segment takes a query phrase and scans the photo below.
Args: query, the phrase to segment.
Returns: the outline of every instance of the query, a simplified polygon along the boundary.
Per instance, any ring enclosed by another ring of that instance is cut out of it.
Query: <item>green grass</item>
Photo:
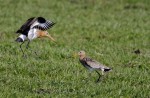
[[[149,98],[150,96],[150,55],[150,0],[0,0],[0,52],[0,98],[31,98],[36,97],[43,98],[47,97],[58,98],[88,98],[92,97],[97,98]],[[49,32],[57,41],[56,44],[46,39],[35,39],[30,45],[32,49],[38,51],[38,57],[29,51],[27,51],[28,56],[26,59],[22,58],[22,54],[19,48],[19,44],[14,41],[18,35],[14,33],[27,19],[34,16],[42,16],[57,23]],[[72,55],[80,50],[85,50],[89,56],[114,69],[107,75],[103,81],[99,83],[94,83],[97,78],[97,74],[93,72],[89,78],[89,73],[79,62],[77,57],[73,57]],[[142,52],[136,55],[133,51],[138,49]]]

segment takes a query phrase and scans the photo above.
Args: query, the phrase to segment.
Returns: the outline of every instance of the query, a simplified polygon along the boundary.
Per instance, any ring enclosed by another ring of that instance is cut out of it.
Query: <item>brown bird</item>
[[[81,51],[77,54],[79,55],[79,60],[82,65],[86,68],[91,71],[94,71],[94,69],[99,76],[99,78],[97,80],[98,83],[100,79],[101,74],[100,76],[100,73],[97,71],[100,70],[102,71],[102,77],[104,74],[104,72],[107,72],[111,70],[112,69],[108,67],[103,65],[95,60],[92,59],[88,57],[86,57],[86,55],[85,51]]]

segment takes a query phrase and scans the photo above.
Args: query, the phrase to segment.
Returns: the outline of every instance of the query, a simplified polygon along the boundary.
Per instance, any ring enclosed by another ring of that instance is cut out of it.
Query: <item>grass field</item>
[[[50,98],[48,97],[56,98],[88,98],[92,97],[97,98],[150,98],[150,22],[150,0],[0,0],[0,66],[0,98]],[[15,32],[27,19],[34,16],[42,16],[57,23],[49,32],[57,41],[57,43],[53,43],[48,39],[36,39],[29,45],[32,49],[37,51],[38,56],[29,51],[26,50],[27,58],[22,58],[22,54],[19,48],[19,43],[15,42],[15,40],[18,36]],[[89,78],[89,73],[79,62],[78,57],[73,56],[73,54],[81,50],[85,50],[89,56],[114,69],[107,75],[104,80],[99,83],[94,83],[98,76],[94,71]],[[133,53],[134,51],[140,49],[140,54]]]

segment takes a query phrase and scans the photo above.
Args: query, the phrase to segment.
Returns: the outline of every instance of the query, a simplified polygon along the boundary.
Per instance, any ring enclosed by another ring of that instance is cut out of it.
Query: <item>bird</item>
[[[47,30],[51,28],[55,23],[49,20],[44,19],[46,18],[40,17],[32,17],[28,19],[27,19],[25,23],[15,32],[19,34],[20,34],[15,41],[21,43],[20,46],[21,51],[22,51],[24,57],[24,52],[22,48],[22,46],[27,39],[28,41],[28,42],[26,46],[26,49],[30,48],[29,47],[29,43],[34,39],[43,37],[47,37],[53,41],[55,42],[55,39],[52,37],[51,36],[48,32]]]
[[[91,58],[86,56],[86,55],[85,51],[82,50],[78,52],[79,58],[80,63],[87,69],[90,71],[96,71],[96,72],[99,76],[96,82],[99,82],[101,77],[100,73],[97,71],[100,70],[102,71],[102,77],[104,74],[104,72],[107,72],[111,70],[112,69],[106,66]]]

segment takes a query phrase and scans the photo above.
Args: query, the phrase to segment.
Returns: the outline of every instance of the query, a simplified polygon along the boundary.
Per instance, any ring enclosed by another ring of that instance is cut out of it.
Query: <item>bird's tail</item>
[[[19,37],[14,41],[19,42],[23,42],[23,39]]]
[[[20,42],[24,42],[27,38],[25,35],[21,34],[15,41]]]
[[[106,72],[112,70],[111,68],[107,68],[103,70]]]

